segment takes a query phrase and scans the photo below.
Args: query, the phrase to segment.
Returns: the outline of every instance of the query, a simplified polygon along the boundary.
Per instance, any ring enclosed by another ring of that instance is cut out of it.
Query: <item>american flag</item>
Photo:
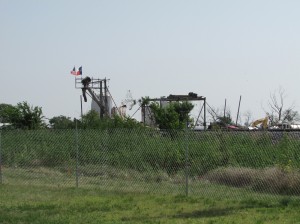
[[[73,75],[77,75],[77,73],[75,67],[75,65],[73,69],[70,73]]]

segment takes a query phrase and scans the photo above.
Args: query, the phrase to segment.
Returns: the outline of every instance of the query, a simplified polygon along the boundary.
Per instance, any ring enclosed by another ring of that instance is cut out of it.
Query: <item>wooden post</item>
[[[237,115],[236,122],[236,126],[237,126],[239,114],[240,107],[241,99],[241,94],[240,97],[239,102]]]

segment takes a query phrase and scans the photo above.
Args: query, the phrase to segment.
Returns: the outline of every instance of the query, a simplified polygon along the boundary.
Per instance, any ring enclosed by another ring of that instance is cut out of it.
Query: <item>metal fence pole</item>
[[[4,183],[2,181],[2,148],[1,139],[2,135],[1,137],[2,132],[0,129],[0,184]]]
[[[185,193],[187,197],[188,195],[188,171],[189,173],[188,164],[188,124],[187,122],[185,133]]]
[[[78,132],[77,123],[77,119],[76,121],[76,126],[75,133],[75,137],[76,153],[76,186],[78,189],[79,177],[79,172],[78,168],[79,158],[79,154],[78,139]]]

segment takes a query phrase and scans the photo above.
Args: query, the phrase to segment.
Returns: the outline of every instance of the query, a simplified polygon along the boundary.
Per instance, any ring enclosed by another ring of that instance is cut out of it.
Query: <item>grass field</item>
[[[0,186],[0,223],[142,223],[273,223],[300,223],[300,170],[300,142],[296,139],[285,137],[274,143],[264,133],[250,137],[246,132],[236,136],[223,133],[192,133],[188,142],[189,163],[186,163],[183,136],[178,135],[176,141],[171,137],[145,132],[114,131],[102,133],[83,129],[80,133],[78,157],[74,145],[74,132],[20,132],[2,133],[2,164],[1,168],[2,182]],[[188,191],[189,196],[185,196],[186,190],[185,170],[189,170]]]
[[[196,196],[187,197],[183,195],[165,194],[154,194],[144,193],[103,191],[99,189],[69,188],[31,186],[9,185],[5,184],[0,186],[0,223],[109,223],[258,223],[300,223],[300,199],[291,197],[264,197],[260,199],[256,199],[248,194],[244,196],[239,190],[231,191],[232,195],[210,194],[206,191]]]

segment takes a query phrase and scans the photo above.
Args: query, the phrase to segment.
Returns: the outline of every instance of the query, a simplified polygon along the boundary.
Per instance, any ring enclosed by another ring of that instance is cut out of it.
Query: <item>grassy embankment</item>
[[[43,176],[45,172],[38,172],[44,168],[57,173],[54,175],[48,174],[48,182],[59,185],[59,179],[56,183],[57,177],[61,177],[65,182],[71,182],[70,186],[74,186],[74,175],[77,163],[80,177],[80,184],[86,184],[104,186],[109,184],[111,180],[118,180],[113,183],[127,184],[155,181],[158,185],[162,182],[170,184],[174,188],[184,185],[184,177],[186,164],[188,164],[189,177],[195,186],[202,185],[197,180],[208,180],[213,183],[223,184],[231,186],[250,188],[256,190],[284,194],[299,194],[300,176],[298,170],[300,166],[300,143],[298,139],[285,135],[281,138],[276,138],[268,133],[248,133],[206,132],[194,133],[174,132],[170,134],[151,130],[137,129],[116,129],[112,130],[80,130],[77,137],[75,130],[3,131],[1,136],[3,173],[5,183],[10,183],[10,178],[20,183],[28,181],[38,181],[39,173]],[[283,184],[277,186],[278,181]],[[35,176],[29,176],[32,172]]]

